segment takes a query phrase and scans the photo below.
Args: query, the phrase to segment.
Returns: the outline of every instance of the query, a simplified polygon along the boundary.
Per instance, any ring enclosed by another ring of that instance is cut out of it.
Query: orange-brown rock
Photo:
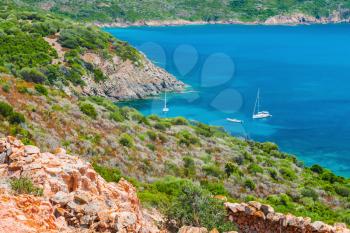
[[[37,147],[31,146],[25,146],[19,141],[11,137],[0,139],[0,177],[1,181],[0,186],[1,191],[0,200],[0,232],[4,233],[25,232],[59,232],[68,231],[79,232],[85,230],[92,232],[117,232],[124,233],[131,232],[150,233],[159,231],[155,225],[150,221],[145,220],[137,197],[135,188],[123,178],[117,183],[108,183],[94,171],[91,165],[74,156],[69,155],[62,149],[55,150],[55,154],[47,153],[41,153]],[[13,177],[26,177],[32,180],[35,185],[43,189],[43,197],[35,197],[31,195],[14,196],[9,187],[9,180]]]
[[[242,233],[249,233],[253,232],[258,233],[274,233],[278,232],[289,233],[350,233],[350,230],[343,224],[335,224],[333,227],[322,222],[318,221],[312,223],[310,218],[297,217],[290,214],[285,215],[280,213],[276,213],[272,207],[268,205],[261,204],[258,202],[250,202],[246,203],[224,203],[228,211],[230,221],[234,222]]]
[[[184,226],[182,227],[181,227],[178,233],[208,233],[208,230],[206,228],[200,227]]]

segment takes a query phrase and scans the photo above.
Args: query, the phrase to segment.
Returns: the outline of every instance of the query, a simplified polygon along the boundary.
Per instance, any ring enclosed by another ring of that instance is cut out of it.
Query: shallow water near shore
[[[343,176],[350,177],[350,96],[350,25],[337,25],[287,26],[204,25],[198,26],[152,27],[108,28],[104,29],[120,39],[127,41],[145,53],[151,60],[191,86],[190,91],[180,94],[169,94],[169,117],[182,116],[195,120],[223,127],[234,135],[241,136],[247,135],[254,140],[276,142],[282,150],[294,154],[308,165],[320,164]],[[146,114],[162,114],[163,100],[159,98],[128,102],[128,104]],[[261,92],[261,110],[269,110],[274,117],[264,120],[251,120],[258,87]],[[244,120],[244,126],[226,121],[228,117]]]

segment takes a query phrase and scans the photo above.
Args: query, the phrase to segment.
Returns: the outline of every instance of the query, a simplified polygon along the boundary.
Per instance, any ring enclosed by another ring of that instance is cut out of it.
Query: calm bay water
[[[276,142],[282,150],[294,154],[308,165],[318,163],[331,169],[339,175],[350,177],[350,42],[350,25],[323,25],[288,27],[278,26],[206,25],[208,26],[154,27],[111,28],[106,30],[120,39],[127,41],[142,51],[153,61],[190,86],[190,91],[182,94],[170,94],[169,99],[170,111],[167,116],[181,116],[215,125],[222,126],[233,134],[240,136],[247,134],[254,140]],[[129,102],[128,104],[147,114],[161,114],[163,102],[161,98]],[[264,120],[251,120],[258,87],[261,92],[261,110],[268,110],[274,117]],[[226,121],[227,117],[244,120],[244,126]]]

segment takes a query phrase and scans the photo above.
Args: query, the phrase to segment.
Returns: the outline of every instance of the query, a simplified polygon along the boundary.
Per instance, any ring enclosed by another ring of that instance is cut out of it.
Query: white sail
[[[252,118],[255,119],[260,119],[267,118],[273,116],[267,111],[260,111],[260,89],[258,89],[257,96],[254,107],[253,114]]]
[[[162,111],[164,112],[162,113],[166,113],[169,112],[169,108],[167,106],[167,96],[165,91],[164,100],[164,106]]]

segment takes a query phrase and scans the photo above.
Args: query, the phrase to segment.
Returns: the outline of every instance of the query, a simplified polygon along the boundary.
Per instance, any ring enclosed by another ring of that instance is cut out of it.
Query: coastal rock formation
[[[132,185],[123,179],[117,183],[108,183],[94,171],[90,164],[66,153],[64,149],[58,149],[51,153],[41,153],[37,147],[31,146],[25,146],[19,141],[12,137],[0,138],[0,219],[0,231],[4,233],[9,232],[81,232],[85,231],[94,232],[118,232],[123,233],[132,232],[153,233],[160,232],[152,222],[145,220],[135,189]],[[14,197],[10,187],[10,179],[24,177],[31,180],[35,186],[42,189],[43,193],[42,197],[21,194]]]
[[[107,60],[94,53],[85,53],[82,57],[84,61],[91,63],[100,68],[102,71],[108,78],[107,80],[98,83],[93,81],[92,77],[85,77],[86,86],[82,89],[84,93],[90,95],[97,95],[107,97],[114,100],[137,99],[152,95],[157,95],[164,91],[180,91],[184,89],[184,84],[168,73],[164,70],[156,66],[145,57],[144,58],[143,66],[136,66],[129,60],[123,61],[120,57],[116,56],[109,60]]]
[[[254,232],[259,233],[274,233],[278,232],[289,233],[350,233],[350,230],[343,224],[336,224],[333,226],[328,225],[320,221],[312,222],[310,218],[296,217],[290,214],[285,215],[280,213],[276,213],[271,206],[262,204],[258,202],[250,201],[252,202],[237,204],[239,203],[224,203],[228,211],[230,221],[234,222],[242,233],[250,233]]]
[[[343,18],[342,19],[341,14],[342,13],[334,11],[329,17],[324,17],[318,18],[300,13],[296,13],[289,15],[279,15],[268,18],[264,23],[264,24],[271,25],[288,25],[309,24],[317,24],[336,23],[349,22],[349,19]]]

